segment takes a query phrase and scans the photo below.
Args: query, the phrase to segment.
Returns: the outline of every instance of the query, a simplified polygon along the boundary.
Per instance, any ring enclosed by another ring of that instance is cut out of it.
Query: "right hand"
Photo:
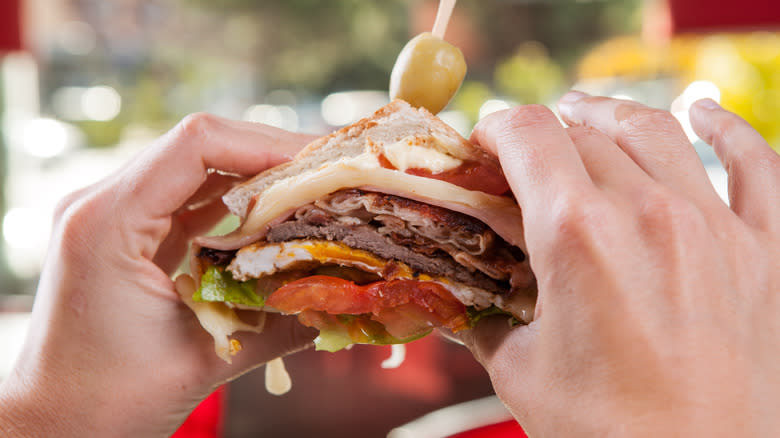
[[[535,322],[511,330],[503,319],[487,320],[463,335],[463,339],[490,374],[497,393],[531,436],[780,436],[780,259],[780,158],[746,122],[709,101],[700,101],[691,108],[691,123],[700,137],[712,145],[729,174],[730,208],[720,200],[679,124],[668,112],[652,109],[633,102],[592,97],[574,91],[559,102],[560,113],[571,128],[565,129],[548,109],[540,106],[524,106],[491,115],[477,126],[472,139],[497,155],[523,212],[528,255],[540,287]]]

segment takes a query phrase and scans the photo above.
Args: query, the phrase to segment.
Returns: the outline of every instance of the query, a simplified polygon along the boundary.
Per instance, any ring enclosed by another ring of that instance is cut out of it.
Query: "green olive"
[[[434,114],[442,110],[449,102],[459,88],[466,72],[466,63],[460,50],[442,39],[426,32],[416,36],[408,42],[399,55],[391,74],[390,83],[390,97],[402,99],[416,107],[424,107]]]

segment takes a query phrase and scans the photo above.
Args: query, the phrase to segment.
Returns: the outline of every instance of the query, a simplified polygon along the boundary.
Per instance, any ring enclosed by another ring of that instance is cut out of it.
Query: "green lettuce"
[[[354,342],[345,327],[335,325],[331,327],[321,329],[318,336],[314,340],[316,351],[324,351],[335,352],[345,348],[353,344]]]
[[[258,296],[255,291],[256,281],[252,280],[244,282],[240,282],[233,279],[231,274],[215,266],[210,266],[202,276],[200,288],[193,295],[193,300],[200,302],[228,302],[236,304],[261,308],[265,303],[264,297]]]
[[[356,315],[344,315],[337,316],[340,323],[329,324],[321,328],[319,335],[314,341],[316,350],[323,351],[335,352],[354,344],[386,345],[399,344],[404,344],[421,338],[429,334],[432,330],[426,331],[420,334],[411,336],[406,338],[397,338],[388,333],[382,324],[378,322],[365,319],[363,321],[364,328],[362,328],[359,335],[359,339],[353,339],[347,328],[357,318],[365,318],[367,317]]]
[[[512,325],[519,323],[512,314],[502,310],[494,305],[487,308],[479,310],[472,306],[467,307],[467,315],[469,319],[471,327],[474,327],[478,321],[485,317],[495,315],[501,315],[506,316],[512,318]]]

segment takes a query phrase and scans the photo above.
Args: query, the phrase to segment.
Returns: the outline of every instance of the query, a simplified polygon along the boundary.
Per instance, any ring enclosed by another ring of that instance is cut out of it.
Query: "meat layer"
[[[272,227],[265,238],[270,242],[280,242],[296,239],[312,239],[340,241],[351,247],[368,251],[388,260],[401,260],[414,269],[442,276],[495,293],[505,293],[511,289],[528,287],[533,281],[525,256],[521,250],[508,244],[480,221],[460,213],[392,195],[351,189],[340,191],[298,209],[290,220]]]

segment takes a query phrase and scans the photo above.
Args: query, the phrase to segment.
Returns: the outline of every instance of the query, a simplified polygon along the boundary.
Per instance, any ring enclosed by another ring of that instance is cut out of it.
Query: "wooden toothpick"
[[[432,32],[433,35],[443,40],[444,38],[450,18],[456,2],[456,0],[440,0],[436,18],[435,21]]]

